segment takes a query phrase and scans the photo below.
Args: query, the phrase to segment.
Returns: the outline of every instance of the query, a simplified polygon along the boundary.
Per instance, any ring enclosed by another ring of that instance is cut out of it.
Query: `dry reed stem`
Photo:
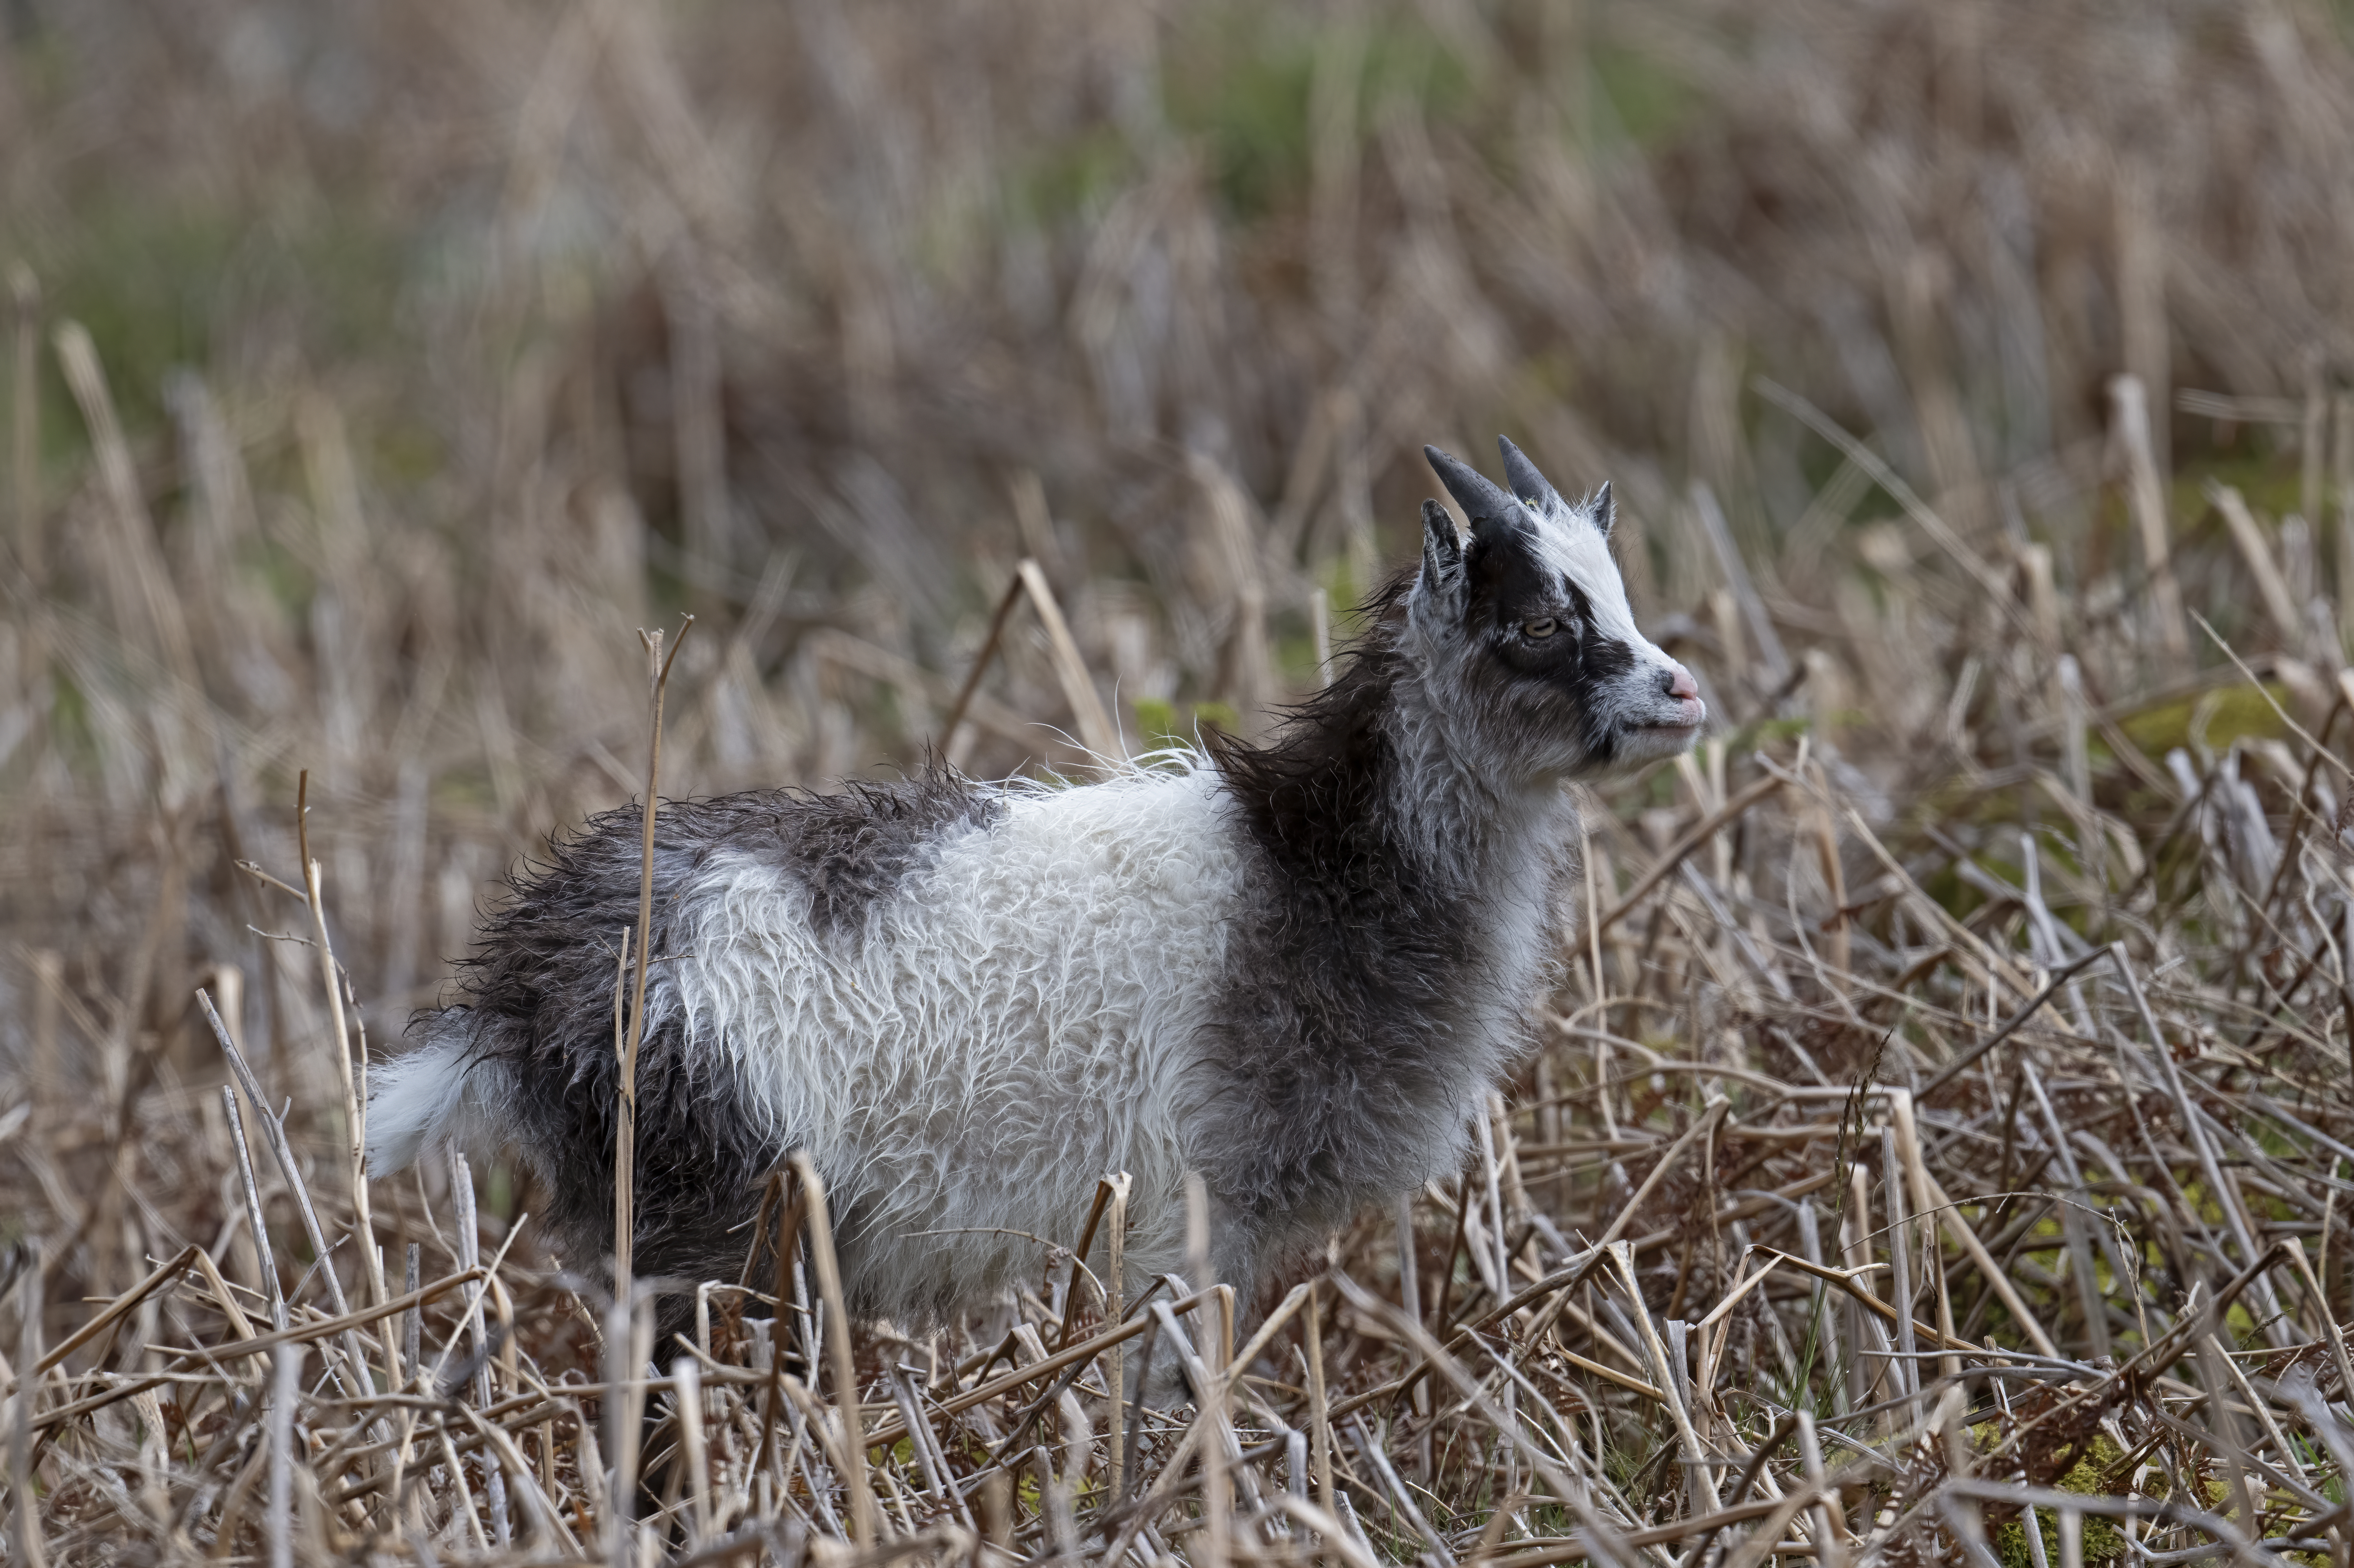
[[[615,1166],[614,1295],[619,1301],[632,1299],[631,1265],[634,1236],[632,1191],[636,1150],[637,1059],[642,1035],[646,986],[650,959],[655,830],[658,803],[664,699],[671,671],[695,617],[685,616],[666,658],[663,652],[663,632],[640,630],[639,636],[646,655],[650,726],[648,761],[641,813],[641,877],[638,906],[636,963],[627,1036],[620,1054],[620,1092]]]
[[[1048,636],[1056,673],[1080,731],[1081,740],[1093,756],[1114,761],[1126,755],[1118,733],[1103,705],[1051,588],[1036,562],[1025,557],[1017,567],[1018,577],[1034,606]]]
[[[40,296],[37,278],[21,260],[14,260],[7,270],[11,311],[11,434],[12,520],[19,565],[29,583],[37,588],[45,580],[45,553],[39,523],[39,437],[37,387]]]
[[[807,1155],[797,1150],[790,1160],[807,1208],[809,1237],[821,1295],[826,1308],[828,1348],[832,1360],[835,1437],[848,1474],[853,1542],[862,1550],[874,1545],[877,1533],[875,1503],[865,1462],[866,1449],[872,1445],[863,1437],[855,1361],[852,1348],[850,1322],[844,1300],[822,1182]]]
[[[1017,570],[998,599],[981,646],[942,720],[938,745],[943,757],[952,760],[959,755],[957,747],[960,727],[976,694],[980,683],[997,652],[1008,618],[1027,588],[1026,577]]]
[[[18,1386],[9,1403],[9,1476],[11,1490],[10,1542],[28,1568],[37,1568],[46,1562],[45,1533],[38,1501],[32,1488],[33,1393],[30,1386]],[[16,1348],[18,1366],[31,1370],[42,1361],[41,1313],[28,1305],[41,1299],[42,1257],[37,1246],[24,1264],[19,1280],[19,1330]]]
[[[2153,433],[2145,386],[2138,375],[2122,374],[2112,378],[2108,386],[2115,436],[2126,465],[2131,509],[2140,537],[2160,638],[2168,655],[2180,663],[2188,663],[2190,652],[2180,591],[2173,572],[2170,531],[2158,469],[2153,451]]]

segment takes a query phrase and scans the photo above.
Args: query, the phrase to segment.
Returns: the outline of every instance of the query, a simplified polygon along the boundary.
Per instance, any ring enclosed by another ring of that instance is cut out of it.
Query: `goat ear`
[[[1534,465],[1510,439],[1500,435],[1498,440],[1511,489],[1520,501],[1543,516],[1558,517],[1567,510],[1562,497]]]
[[[1461,608],[1465,593],[1464,551],[1453,517],[1438,501],[1426,499],[1422,504],[1422,517],[1425,526],[1422,568],[1412,599],[1449,619]]]
[[[1513,496],[1463,462],[1434,446],[1425,446],[1425,456],[1477,533],[1483,523],[1519,523],[1520,508]]]
[[[1426,499],[1422,504],[1422,519],[1425,524],[1424,562],[1426,569],[1437,577],[1460,577],[1463,567],[1462,544],[1454,519],[1440,502]]]
[[[1595,524],[1606,539],[1615,525],[1616,514],[1613,486],[1606,481],[1588,502],[1587,510]]]

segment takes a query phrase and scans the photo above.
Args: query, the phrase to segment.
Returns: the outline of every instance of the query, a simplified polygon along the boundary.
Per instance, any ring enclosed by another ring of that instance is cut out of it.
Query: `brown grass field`
[[[11,302],[0,412],[0,1556],[12,1563],[1196,1563],[1637,1568],[2354,1562],[2354,62],[2348,10],[2316,0],[1320,0],[686,3],[19,0],[0,6],[0,251]],[[1702,680],[1716,727],[1696,756],[1597,792],[1543,1044],[1479,1130],[1471,1168],[1332,1239],[1324,1269],[1245,1302],[1197,1277],[1113,1308],[1057,1234],[1012,1327],[917,1338],[843,1314],[822,1213],[797,1185],[681,1341],[568,1276],[536,1239],[531,1180],[506,1167],[358,1181],[350,1139],[366,1065],[442,987],[497,879],[563,826],[643,792],[649,734],[642,628],[676,631],[660,788],[672,798],[911,768],[935,747],[977,775],[1066,776],[1216,724],[1255,734],[1306,690],[1376,575],[1410,557],[1426,440],[1484,461],[1504,429],[1566,486],[1615,480],[1638,615]],[[1118,1346],[1147,1334],[1194,1360],[1198,1404],[1141,1405]],[[1038,572],[983,662],[991,614],[1025,560]]]

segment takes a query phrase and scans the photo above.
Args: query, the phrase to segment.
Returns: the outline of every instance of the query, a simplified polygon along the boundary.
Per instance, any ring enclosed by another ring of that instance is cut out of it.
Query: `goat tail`
[[[367,1171],[372,1177],[384,1177],[408,1168],[431,1145],[450,1141],[462,1150],[503,1143],[510,1136],[514,1083],[508,1065],[478,1050],[469,1009],[456,1006],[423,1021],[424,1043],[371,1070],[366,1127]]]

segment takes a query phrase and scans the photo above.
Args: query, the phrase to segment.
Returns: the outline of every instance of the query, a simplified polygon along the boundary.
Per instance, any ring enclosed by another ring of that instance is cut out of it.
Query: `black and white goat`
[[[1577,830],[1565,784],[1678,753],[1705,717],[1691,675],[1637,630],[1608,546],[1610,491],[1572,505],[1507,441],[1509,493],[1435,448],[1426,454],[1472,524],[1467,545],[1442,505],[1426,501],[1421,568],[1393,585],[1341,673],[1261,748],[1225,739],[1080,787],[978,783],[947,771],[828,796],[767,790],[664,806],[655,830],[653,948],[639,1086],[635,1260],[642,1276],[733,1277],[762,1177],[799,1147],[827,1181],[851,1310],[917,1325],[996,1301],[1041,1261],[1017,1233],[1074,1236],[1103,1173],[1131,1173],[1130,1285],[1181,1264],[1184,1172],[1201,1171],[1212,1202],[1214,1272],[1246,1296],[1284,1254],[1313,1244],[1361,1209],[1457,1169],[1471,1119],[1520,1051],[1552,955]],[[460,1003],[418,1016],[419,1046],[376,1070],[367,1121],[371,1169],[398,1171],[434,1139],[518,1151],[546,1187],[553,1235],[581,1264],[610,1252],[617,1086],[613,950],[639,900],[640,815],[632,807],[601,814],[514,883],[466,966]]]

